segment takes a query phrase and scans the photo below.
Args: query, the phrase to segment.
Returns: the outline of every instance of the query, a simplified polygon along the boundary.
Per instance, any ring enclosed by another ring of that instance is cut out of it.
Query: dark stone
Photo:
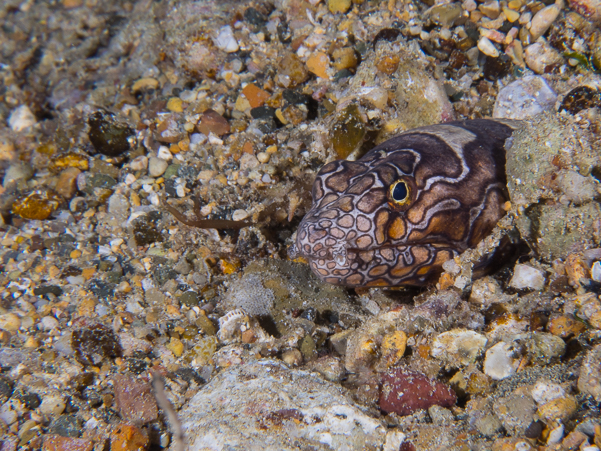
[[[122,353],[122,349],[118,339],[112,329],[100,324],[97,324],[92,326],[73,331],[71,342],[72,347],[75,351],[75,355],[78,361],[85,365],[97,365],[106,357],[120,357]]]
[[[494,81],[504,77],[510,73],[512,66],[511,59],[507,55],[501,54],[499,57],[495,58],[487,56],[485,61],[483,70],[484,78],[488,80]]]
[[[198,174],[198,170],[191,166],[181,165],[178,170],[177,173],[178,176],[186,180],[186,182],[193,183],[196,181],[196,178]]]
[[[275,109],[271,107],[265,106],[259,106],[261,107],[256,107],[251,109],[250,112],[252,118],[257,119],[270,119],[274,117],[275,117]]]
[[[182,294],[179,298],[180,303],[191,307],[199,305],[201,298],[197,292],[193,291],[186,291],[186,292]]]
[[[95,374],[91,372],[83,372],[71,378],[69,382],[69,386],[75,390],[79,392],[83,391],[83,390],[94,383]]]
[[[158,285],[161,286],[168,281],[177,277],[177,272],[170,266],[162,264],[157,266],[157,267],[153,273],[154,278]]]
[[[165,240],[157,227],[157,222],[161,216],[159,212],[150,212],[145,215],[140,216],[132,221],[133,232],[135,241],[138,246],[143,246],[151,244],[155,242],[161,242]]]
[[[56,434],[65,437],[72,437],[76,438],[80,437],[82,432],[80,423],[75,415],[61,415],[53,420],[50,425],[48,429],[48,433]]]
[[[540,436],[545,426],[543,422],[539,421],[533,421],[527,428],[524,433],[527,438],[532,439],[538,439]]]
[[[282,96],[284,100],[290,104],[296,105],[297,104],[308,104],[308,96],[299,92],[288,89],[283,91]]]
[[[200,385],[206,383],[205,379],[200,376],[194,369],[185,367],[180,367],[174,372],[177,376],[189,383],[193,381]]]
[[[148,367],[148,363],[144,358],[139,358],[131,357],[126,360],[126,364],[129,371],[134,374],[138,375],[144,372]]]
[[[573,115],[584,109],[587,109],[601,106],[601,92],[587,86],[580,86],[570,91],[563,99],[559,111],[567,111]]]
[[[18,400],[22,402],[29,410],[33,410],[38,408],[41,403],[41,399],[36,393],[30,392],[23,388],[19,388],[13,393],[13,397]]]
[[[59,286],[53,285],[47,285],[45,286],[35,287],[33,291],[35,296],[44,296],[48,294],[52,294],[55,296],[59,296],[63,294],[63,290]]]
[[[4,375],[0,375],[0,396],[8,398],[12,395],[14,387],[14,382],[10,379]]]
[[[165,180],[164,188],[165,190],[165,194],[169,197],[177,197],[176,185],[176,181],[174,178],[170,178]]]
[[[88,288],[98,298],[102,300],[114,296],[114,284],[111,284],[98,279],[94,279],[90,281]]]
[[[343,69],[339,71],[334,75],[334,81],[338,81],[344,78],[350,77],[354,75],[353,74],[349,69]]]
[[[94,188],[109,189],[116,185],[117,181],[112,177],[108,175],[97,173],[86,173],[85,178],[85,185],[82,190],[84,192],[89,195],[94,195]]]
[[[308,307],[310,308],[305,309],[299,317],[304,318],[310,321],[315,322],[317,318],[318,313],[316,309],[312,307]]]
[[[250,7],[245,10],[244,15],[244,19],[250,24],[256,27],[262,27],[266,23],[267,19],[264,14],[252,7]]]
[[[88,123],[90,127],[88,135],[91,142],[97,152],[112,157],[119,156],[130,149],[130,143],[127,139],[134,134],[134,131],[127,125],[117,123],[113,115],[103,110],[99,110],[91,115],[88,119]]]

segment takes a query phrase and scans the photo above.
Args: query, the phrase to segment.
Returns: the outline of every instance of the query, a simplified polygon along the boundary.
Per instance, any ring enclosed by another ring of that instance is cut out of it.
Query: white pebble
[[[221,140],[218,136],[211,132],[209,135],[208,139],[210,144],[219,145],[223,145],[223,140]]]
[[[235,221],[241,221],[249,217],[249,215],[247,211],[242,209],[238,209],[234,211],[232,215],[232,220]]]
[[[239,50],[239,46],[233,34],[233,29],[229,25],[221,28],[217,37],[214,41],[215,45],[220,49],[228,53],[232,53]]]
[[[42,318],[41,318],[40,322],[38,325],[38,329],[47,331],[56,329],[59,325],[59,323],[57,319],[51,316],[46,316]]]
[[[544,111],[549,111],[553,109],[558,96],[543,77],[534,75],[530,75],[517,80],[511,83],[500,90],[495,103],[493,111],[493,118],[525,119],[536,115]]]
[[[262,182],[265,183],[271,183],[272,180],[269,174],[264,174],[261,179]]]
[[[44,415],[59,415],[65,410],[66,404],[60,396],[55,396],[51,395],[44,398],[39,408],[40,413]]]
[[[497,49],[489,39],[485,37],[481,37],[478,42],[477,45],[478,49],[483,53],[488,56],[494,57],[498,57],[499,56],[499,52]]]
[[[513,374],[516,370],[518,362],[514,358],[514,353],[512,347],[508,343],[500,342],[495,345],[486,351],[483,369],[484,373],[495,380],[501,380],[506,378]]]
[[[474,331],[461,329],[456,329],[439,334],[433,341],[431,351],[432,357],[443,361],[450,367],[454,368],[467,365],[475,362],[476,358],[480,356],[487,343],[487,338],[480,334]]]
[[[23,105],[13,110],[9,117],[8,122],[11,129],[16,132],[19,132],[36,124],[36,119],[31,111],[28,106]]]
[[[135,158],[130,162],[130,168],[135,171],[139,171],[146,170],[148,166],[148,159],[147,157],[142,155]]]
[[[158,177],[164,174],[168,166],[168,162],[162,159],[155,157],[150,157],[148,167],[148,172],[150,176],[154,177]]]
[[[257,154],[257,158],[260,163],[266,163],[269,161],[270,157],[270,156],[268,153],[264,152],[260,152]]]
[[[155,192],[151,192],[147,197],[147,199],[151,204],[155,206],[159,206],[160,204],[160,200],[158,194]]]
[[[593,280],[597,282],[601,282],[601,263],[598,261],[592,265],[591,274],[592,281]]]
[[[564,426],[565,425],[561,424],[559,426],[551,430],[548,437],[547,441],[547,445],[549,446],[557,444],[563,439],[564,433]]]
[[[538,381],[532,390],[531,394],[533,398],[537,403],[537,404],[542,405],[559,398],[565,397],[566,393],[564,389],[558,384],[547,381]]]
[[[136,178],[133,174],[127,174],[124,180],[124,183],[129,186],[130,185],[134,183],[137,179]]]
[[[525,62],[530,69],[539,74],[543,74],[548,66],[559,64],[563,62],[562,56],[545,42],[538,41],[528,46],[525,50]]]
[[[546,32],[551,25],[557,18],[561,10],[560,6],[556,4],[552,4],[543,8],[534,15],[531,22],[530,33],[532,36],[532,41],[535,41]]]
[[[160,146],[157,153],[157,157],[163,160],[168,161],[172,160],[173,156],[169,150],[169,148],[165,146]]]
[[[189,90],[185,90],[181,92],[179,96],[182,101],[190,103],[191,102],[195,101],[197,97],[197,91]]]
[[[204,134],[198,133],[192,133],[194,134],[190,135],[190,143],[192,144],[196,144],[200,145],[206,142],[207,138]]]
[[[545,279],[543,271],[524,264],[516,264],[513,276],[508,284],[515,289],[524,289],[543,290],[545,283]]]

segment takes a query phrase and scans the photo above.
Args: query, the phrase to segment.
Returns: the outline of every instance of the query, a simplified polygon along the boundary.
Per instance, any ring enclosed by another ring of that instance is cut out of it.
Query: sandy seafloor
[[[221,1],[3,0],[0,4],[0,287],[0,449],[92,450],[179,449],[174,416],[182,420],[189,449],[598,450],[601,445],[600,240],[601,125],[598,112],[601,59],[601,6],[594,0],[564,2],[450,2],[331,0]],[[311,183],[321,165],[338,158],[355,158],[393,135],[418,126],[493,116],[525,120],[507,155],[508,213],[488,238],[444,267],[444,273],[425,287],[388,290],[373,288],[346,289],[325,284],[312,275],[305,261],[290,261],[287,252],[299,222],[311,204]],[[511,241],[516,249],[483,278],[471,270],[500,244]],[[243,228],[194,228],[197,219],[245,222]],[[151,373],[162,376],[166,387],[155,397],[150,384]],[[165,203],[187,216],[188,226],[167,211]],[[166,395],[172,407],[158,402]]]

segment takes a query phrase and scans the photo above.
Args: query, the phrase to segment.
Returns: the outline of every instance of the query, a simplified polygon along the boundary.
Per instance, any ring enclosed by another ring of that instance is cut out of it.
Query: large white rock
[[[513,288],[518,289],[524,289],[543,290],[545,283],[545,279],[543,271],[524,264],[516,264],[513,276],[508,284]]]
[[[35,117],[27,105],[23,105],[13,110],[8,120],[8,123],[11,129],[16,132],[19,132],[23,130],[36,124],[36,119]]]
[[[344,396],[341,387],[324,380],[312,373],[288,368],[282,362],[264,359],[234,366],[219,374],[197,393],[180,413],[180,417],[190,450],[232,450],[291,451],[305,448],[343,450],[381,449],[386,440],[386,428],[380,420],[368,416]]]

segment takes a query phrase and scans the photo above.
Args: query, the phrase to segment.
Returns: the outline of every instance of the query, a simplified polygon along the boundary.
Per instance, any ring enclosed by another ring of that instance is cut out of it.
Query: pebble
[[[514,358],[514,350],[510,344],[504,342],[500,342],[487,350],[486,352],[483,369],[484,373],[495,380],[501,380],[506,378],[515,373],[519,362]]]
[[[246,210],[240,209],[236,209],[232,214],[232,220],[235,221],[241,221],[248,218],[249,216],[248,212]]]
[[[545,42],[538,41],[525,48],[525,59],[527,66],[537,74],[543,74],[549,66],[557,65],[563,63],[563,58],[559,53]]]
[[[545,287],[545,281],[544,272],[540,270],[524,264],[516,264],[514,268],[514,273],[509,283],[510,287],[520,290],[524,289],[541,290]]]
[[[8,313],[0,315],[0,329],[2,329],[10,332],[14,332],[18,331],[21,326],[21,319],[16,314],[12,313]]]
[[[596,282],[601,282],[601,262],[598,261],[593,263],[591,270],[591,279],[595,281]]]
[[[531,21],[531,26],[529,30],[532,37],[532,41],[535,41],[547,31],[551,25],[557,18],[561,11],[561,6],[556,3],[551,5],[550,5],[543,8],[535,14]]]
[[[565,428],[563,424],[560,424],[560,425],[550,431],[546,442],[547,446],[552,446],[557,444],[562,440],[564,436],[564,432]]]
[[[80,170],[74,167],[64,169],[59,176],[57,183],[55,187],[55,191],[66,199],[70,199],[76,194],[77,190],[77,178],[81,172]]]
[[[4,175],[2,185],[4,188],[8,188],[11,185],[21,180],[27,181],[33,177],[34,173],[33,169],[30,165],[23,163],[14,163],[9,166]]]
[[[493,114],[493,118],[507,118],[520,120],[532,117],[544,111],[552,111],[555,105],[558,96],[543,77],[534,75],[528,75],[509,84],[500,90],[494,105]]]
[[[143,155],[135,158],[131,161],[129,165],[132,170],[135,171],[144,171],[147,169],[148,165],[148,157],[147,157]]]
[[[159,86],[159,81],[153,78],[146,77],[148,78],[143,78],[138,80],[133,84],[131,89],[132,93],[136,93],[143,90],[156,90]]]
[[[262,89],[256,86],[255,84],[249,83],[243,88],[242,93],[246,98],[251,108],[261,107],[270,96],[270,94]]]
[[[144,430],[136,426],[129,424],[119,424],[113,431],[111,435],[111,446],[110,451],[145,451],[149,445],[149,438]]]
[[[597,402],[601,402],[601,345],[597,345],[587,352],[581,368],[578,383],[578,387],[579,391],[587,395],[593,396]]]
[[[150,384],[141,379],[123,375],[115,377],[114,384],[115,405],[120,414],[123,419],[141,424],[145,424],[158,419],[158,410],[155,397],[154,396]]]
[[[308,59],[306,64],[309,71],[317,76],[321,78],[328,79],[329,77],[327,72],[329,67],[329,59],[328,55],[323,52],[319,51],[313,53]]]
[[[477,46],[480,51],[486,55],[495,58],[499,56],[499,51],[489,39],[485,37],[481,37],[478,41]]]
[[[218,35],[214,40],[216,47],[228,53],[238,52],[239,48],[239,45],[233,34],[233,31],[231,26],[228,25],[221,28]]]
[[[474,331],[463,329],[455,329],[450,331],[439,334],[433,341],[430,352],[433,357],[444,362],[447,367],[454,368],[467,365],[474,362],[483,352],[488,340],[482,335]]]
[[[61,396],[55,395],[50,395],[43,398],[40,406],[39,407],[39,411],[42,415],[53,416],[57,416],[61,414],[66,409],[66,404],[64,400]]]
[[[533,364],[546,365],[561,358],[565,354],[566,346],[565,342],[559,337],[549,333],[537,332],[533,332],[527,340],[525,344],[527,352],[527,355]]]
[[[67,437],[63,437],[59,435],[49,434],[45,434],[42,451],[93,451],[94,447],[94,442],[86,439]]]
[[[532,389],[531,394],[536,403],[540,405],[545,404],[553,400],[560,398],[565,397],[566,393],[564,389],[561,385],[548,381],[544,380],[542,381],[538,381]]]
[[[537,408],[536,404],[527,391],[526,387],[519,387],[506,396],[500,398],[493,402],[493,411],[496,417],[500,419],[503,426],[509,435],[519,436],[523,436],[528,428],[531,426],[535,419]]]
[[[39,325],[38,323],[38,327],[40,330],[44,330],[48,331],[56,329],[59,327],[59,323],[57,319],[51,316],[46,316],[41,319]]]
[[[585,177],[574,171],[564,171],[560,171],[556,181],[558,187],[568,200],[577,204],[581,204],[591,200],[597,195],[597,184],[592,177]]]
[[[396,368],[383,375],[381,382],[381,388],[379,402],[379,406],[384,412],[389,413],[393,412],[399,415],[410,415],[420,409],[427,409],[434,405],[445,407],[450,407],[454,405],[456,401],[456,396],[451,388],[439,381],[429,378],[425,375],[405,368]]]
[[[169,165],[168,161],[155,157],[150,157],[148,161],[148,174],[152,177],[158,177],[163,175]]]
[[[36,124],[36,119],[32,112],[27,105],[22,105],[12,111],[8,119],[8,123],[11,129],[15,132],[20,132]]]
[[[568,420],[576,413],[578,406],[574,398],[570,396],[567,396],[555,399],[539,406],[538,415],[542,418],[548,421],[560,421],[564,422]]]
[[[218,113],[212,109],[208,109],[202,114],[200,122],[197,127],[200,132],[206,136],[210,136],[211,133],[218,136],[221,136],[230,132],[230,127],[229,122]]]
[[[352,0],[328,0],[327,3],[328,8],[330,12],[334,14],[339,13],[345,13],[349,10],[351,6]]]
[[[159,148],[157,152],[157,158],[167,161],[171,161],[173,159],[173,155],[172,154],[167,146],[159,146]]]

